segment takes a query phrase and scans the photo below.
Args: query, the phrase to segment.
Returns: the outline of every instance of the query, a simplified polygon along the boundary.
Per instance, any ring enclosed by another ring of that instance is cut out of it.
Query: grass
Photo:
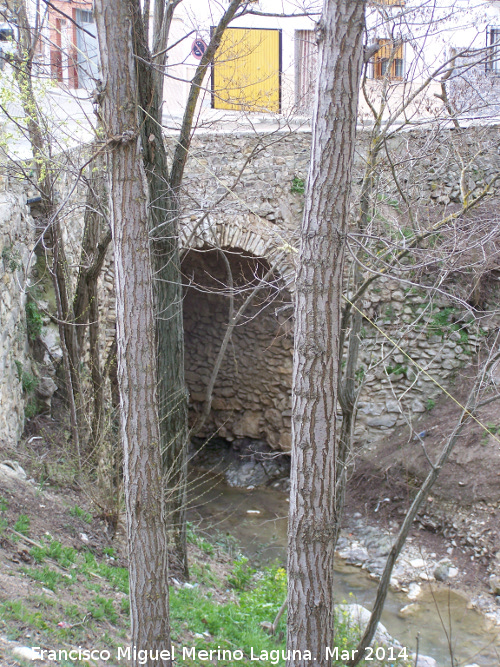
[[[171,595],[171,613],[173,638],[180,642],[187,627],[194,635],[194,639],[189,641],[189,646],[194,646],[198,649],[208,650],[220,647],[224,649],[241,649],[246,657],[237,664],[246,665],[256,664],[250,660],[250,647],[256,655],[265,650],[279,649],[285,646],[281,634],[284,630],[284,619],[280,624],[277,637],[269,637],[260,626],[261,621],[272,621],[279,609],[286,594],[286,575],[282,568],[274,566],[254,575],[251,590],[241,591],[236,600],[216,605],[211,592],[204,592],[198,589],[174,589]],[[230,577],[240,585],[239,572],[242,566],[240,558],[234,565]],[[233,665],[233,660],[218,660],[218,665]],[[193,666],[200,663],[188,659],[183,663]]]
[[[231,587],[237,589],[235,590],[243,591],[247,589],[256,571],[249,566],[248,558],[241,556],[240,558],[234,561],[232,572],[228,578],[228,582]]]
[[[88,524],[92,524],[92,515],[79,507],[80,506],[76,505],[69,510],[70,515],[83,521]]]
[[[243,654],[236,664],[246,667],[255,666],[255,656],[267,655],[266,664],[285,666],[281,651],[285,649],[286,613],[281,620],[276,635],[271,638],[260,624],[273,621],[286,596],[287,582],[285,569],[278,564],[259,570],[253,569],[247,558],[239,555],[228,565],[227,550],[221,558],[222,547],[198,535],[190,525],[189,539],[197,548],[190,569],[198,585],[194,587],[171,587],[170,598],[172,640],[178,645],[207,651],[220,649],[233,652],[216,662],[222,667],[235,665],[234,652],[239,648]],[[7,636],[17,639],[29,635],[36,636],[36,645],[65,646],[94,646],[108,649],[127,644],[126,635],[129,623],[128,569],[112,565],[106,560],[116,555],[114,549],[108,547],[102,559],[87,549],[78,550],[63,545],[58,541],[47,536],[39,538],[40,546],[31,548],[30,553],[36,564],[32,567],[21,567],[20,572],[46,590],[38,593],[32,590],[27,600],[0,603],[0,618]],[[339,612],[336,621],[335,646],[354,648],[360,632],[346,616]],[[187,655],[182,662],[187,667],[199,667],[201,658]],[[364,667],[385,664],[375,661],[359,663]],[[390,662],[395,667],[402,667],[405,663],[401,661]],[[339,667],[345,663],[334,660],[332,666]]]
[[[46,558],[54,560],[64,567],[68,568],[75,563],[78,553],[78,552],[70,547],[63,547],[60,542],[53,540],[47,540],[47,542],[42,548],[35,546],[30,551],[30,555],[34,558],[37,563],[43,563]]]
[[[31,629],[36,629],[42,631],[48,630],[48,623],[44,620],[45,614],[41,611],[33,611],[29,609],[19,600],[0,602],[0,618],[16,622]]]
[[[95,620],[101,620],[106,619],[115,624],[118,619],[118,614],[111,599],[96,595],[93,600],[90,601],[87,606],[87,610]]]
[[[35,581],[40,582],[43,587],[52,591],[55,592],[62,580],[62,575],[53,569],[45,565],[42,569],[36,568],[23,568],[20,570]]]
[[[21,514],[18,519],[14,525],[12,529],[25,536],[28,536],[30,527],[30,520],[28,516]]]
[[[221,650],[217,664],[228,667],[236,663],[229,652],[240,648],[244,656],[236,664],[250,667],[255,664],[255,656],[265,656],[266,664],[285,666],[282,654],[285,649],[285,616],[281,619],[275,636],[271,637],[261,628],[261,623],[273,621],[286,595],[286,572],[281,566],[275,565],[253,574],[249,588],[239,593],[236,600],[217,605],[210,592],[204,592],[199,589],[174,589],[171,594],[171,615],[173,639],[197,650]],[[360,636],[360,630],[347,613],[341,609],[336,612],[336,624],[335,645],[341,650],[355,648]],[[398,656],[398,651],[390,665],[401,667],[411,664]],[[195,635],[189,644],[181,640],[187,628]],[[368,661],[362,660],[361,666],[388,664],[383,661],[372,660]],[[192,667],[200,663],[186,656],[182,663]],[[331,667],[344,667],[345,661],[334,659]],[[232,575],[241,565],[234,563]]]

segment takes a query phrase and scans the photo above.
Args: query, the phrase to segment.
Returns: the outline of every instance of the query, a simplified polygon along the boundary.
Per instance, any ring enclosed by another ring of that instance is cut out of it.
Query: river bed
[[[412,603],[404,593],[391,591],[388,595],[382,619],[390,634],[414,651],[419,640],[419,653],[434,657],[440,667],[451,667],[450,650],[451,644],[456,665],[476,664],[482,667],[500,667],[500,641],[498,632],[485,617],[469,607],[466,597],[446,587],[429,584],[423,588],[422,596]],[[255,562],[264,565],[277,559],[284,563],[286,559],[286,543],[288,502],[286,494],[270,488],[258,488],[251,490],[229,487],[221,478],[209,476],[192,480],[190,519],[211,535],[227,533],[237,538],[245,554]],[[339,558],[336,564],[337,599],[358,603],[370,609],[375,597],[377,583],[362,569],[347,565]],[[410,605],[409,615],[401,614],[401,609]]]

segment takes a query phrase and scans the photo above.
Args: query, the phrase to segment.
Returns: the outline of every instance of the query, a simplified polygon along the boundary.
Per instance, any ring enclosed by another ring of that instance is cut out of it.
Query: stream
[[[451,644],[456,665],[478,665],[482,667],[498,667],[500,663],[500,636],[485,617],[469,607],[466,597],[447,588],[424,585],[422,594],[414,604],[410,616],[401,614],[400,610],[411,602],[404,593],[389,591],[382,619],[390,634],[414,651],[419,636],[419,653],[434,657],[440,667],[451,667],[449,644]],[[245,554],[255,563],[264,565],[275,560],[286,562],[286,542],[288,506],[287,494],[268,488],[245,489],[229,487],[220,476],[205,475],[201,478],[191,479],[189,519],[212,536],[229,534],[237,538]],[[336,564],[337,599],[341,601],[348,598],[370,609],[375,598],[377,582],[370,579],[364,570],[347,565],[339,558]]]

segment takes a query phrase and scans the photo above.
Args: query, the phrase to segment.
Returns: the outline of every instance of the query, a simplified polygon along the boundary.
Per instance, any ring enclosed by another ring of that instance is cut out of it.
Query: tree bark
[[[225,29],[241,4],[241,0],[232,0],[213,34],[206,52],[193,77],[179,137],[169,172],[162,130],[163,74],[161,70],[166,61],[165,53],[153,58],[148,47],[147,32],[139,0],[132,0],[134,11],[134,49],[137,59],[139,74],[139,99],[141,110],[141,126],[144,163],[149,186],[150,208],[150,222],[154,243],[153,263],[155,278],[155,297],[157,324],[159,398],[158,402],[167,499],[168,523],[172,530],[176,554],[181,571],[188,577],[186,528],[187,478],[187,411],[188,399],[184,376],[184,343],[183,336],[182,283],[180,265],[179,238],[180,191],[192,133],[195,110],[201,87],[208,68],[219,45]],[[174,10],[180,0],[175,0],[165,7],[163,0],[154,0],[153,54],[164,51]]]
[[[310,170],[308,176],[297,278],[292,430],[293,441],[288,554],[288,612],[287,647],[290,652],[301,651],[301,656],[290,654],[287,667],[302,667],[311,664],[305,652],[309,650],[318,667],[327,667],[331,662],[326,653],[326,647],[333,647],[334,631],[334,604],[333,575],[336,514],[335,493],[336,471],[336,418],[338,391],[340,308],[344,246],[349,208],[351,173],[354,150],[360,78],[363,54],[364,2],[360,0],[326,0],[318,30],[319,39],[318,84],[314,116]]]
[[[167,536],[164,512],[164,496],[157,403],[156,342],[148,216],[148,188],[143,164],[137,107],[138,97],[137,73],[133,50],[132,28],[134,19],[133,3],[128,0],[96,0],[96,10],[103,78],[103,114],[108,144],[113,147],[109,157],[110,214],[114,246],[117,317],[117,348],[121,417],[121,429],[124,453],[124,479],[129,557],[132,644],[139,649],[164,649],[170,646],[168,595],[168,565]],[[162,660],[154,664],[171,665],[171,660]]]

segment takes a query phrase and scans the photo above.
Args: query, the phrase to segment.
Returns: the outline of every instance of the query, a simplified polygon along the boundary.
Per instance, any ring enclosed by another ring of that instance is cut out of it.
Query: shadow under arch
[[[183,252],[182,269],[184,288],[185,371],[190,399],[190,424],[195,424],[203,409],[211,376],[231,315],[236,313],[250,294],[254,294],[252,301],[235,325],[214,386],[211,409],[207,420],[200,434],[204,437],[214,434],[230,441],[247,438],[264,441],[274,449],[289,451],[291,440],[291,396],[293,341],[292,307],[289,285],[278,269],[271,271],[270,261],[264,256],[237,245],[217,247],[200,239],[196,244]]]

